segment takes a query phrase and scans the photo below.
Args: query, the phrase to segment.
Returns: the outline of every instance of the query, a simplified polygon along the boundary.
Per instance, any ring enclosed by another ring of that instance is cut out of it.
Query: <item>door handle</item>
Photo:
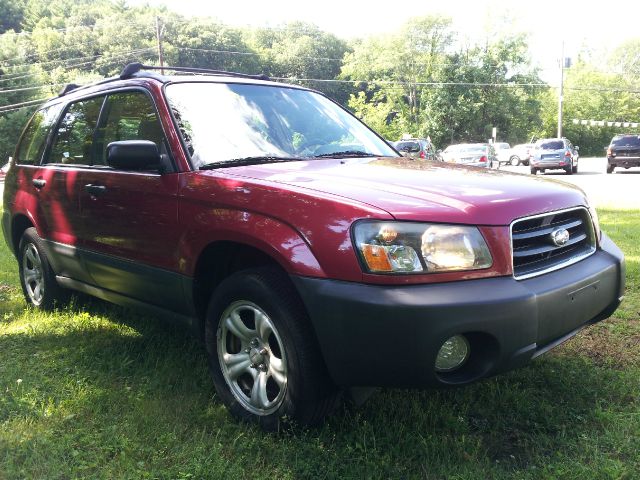
[[[104,194],[107,190],[105,186],[99,185],[88,184],[84,186],[84,188],[86,192],[92,195],[100,195]]]
[[[46,180],[42,179],[34,179],[33,178],[32,183],[37,189],[39,189],[43,188],[46,184]]]

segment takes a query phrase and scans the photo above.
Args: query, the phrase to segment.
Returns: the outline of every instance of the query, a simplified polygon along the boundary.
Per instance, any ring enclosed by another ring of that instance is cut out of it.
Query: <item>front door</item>
[[[110,142],[139,139],[154,141],[164,155],[168,155],[165,138],[151,97],[143,91],[129,91],[110,94],[107,98],[93,146],[94,167],[81,171],[80,213],[83,226],[79,238],[86,264],[96,285],[104,289],[178,312],[184,311],[185,296],[182,291],[182,278],[177,272],[177,246],[180,236],[177,219],[178,174],[155,171],[123,171],[106,166],[106,147]]]

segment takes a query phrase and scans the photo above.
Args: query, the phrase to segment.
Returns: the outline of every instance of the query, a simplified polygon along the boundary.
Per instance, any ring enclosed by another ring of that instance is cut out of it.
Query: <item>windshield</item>
[[[213,164],[251,159],[264,160],[319,157],[349,155],[398,156],[385,141],[381,139],[360,122],[328,99],[314,92],[286,87],[248,84],[200,83],[183,82],[166,86],[166,94],[195,168]]]
[[[611,143],[611,146],[617,146],[615,147],[624,146],[633,146],[635,147],[640,146],[640,136],[634,135],[627,135],[619,137],[614,137]]]
[[[550,141],[547,141],[541,142],[539,148],[543,149],[544,150],[559,150],[564,148],[564,144],[562,140],[554,140]]]

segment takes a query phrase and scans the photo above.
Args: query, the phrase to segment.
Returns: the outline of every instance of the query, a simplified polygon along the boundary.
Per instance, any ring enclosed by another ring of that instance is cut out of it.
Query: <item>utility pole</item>
[[[164,68],[163,50],[162,39],[164,27],[161,23],[160,17],[156,15],[156,25],[157,43],[158,53],[159,65],[161,68],[161,74],[164,75],[164,71],[163,66]]]
[[[560,77],[558,109],[558,114],[557,137],[562,139],[562,132],[563,110],[563,94],[564,72],[565,63],[564,50],[564,40],[562,43],[560,62]]]

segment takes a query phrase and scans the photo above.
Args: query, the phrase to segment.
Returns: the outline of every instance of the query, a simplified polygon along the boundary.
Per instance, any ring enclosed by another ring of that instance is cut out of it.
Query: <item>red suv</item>
[[[265,429],[276,429],[284,417],[306,425],[317,423],[333,408],[340,392],[356,387],[461,385],[523,365],[569,338],[585,326],[609,317],[623,299],[625,262],[619,249],[603,234],[583,192],[575,187],[529,177],[436,162],[416,162],[398,155],[382,138],[321,93],[252,76],[215,72],[200,76],[160,75],[139,64],[131,64],[118,77],[85,87],[70,86],[36,112],[23,132],[6,179],[2,222],[5,238],[15,254],[27,303],[49,309],[75,289],[120,304],[144,307],[187,324],[206,345],[213,381],[220,398],[237,417],[259,422]]]

